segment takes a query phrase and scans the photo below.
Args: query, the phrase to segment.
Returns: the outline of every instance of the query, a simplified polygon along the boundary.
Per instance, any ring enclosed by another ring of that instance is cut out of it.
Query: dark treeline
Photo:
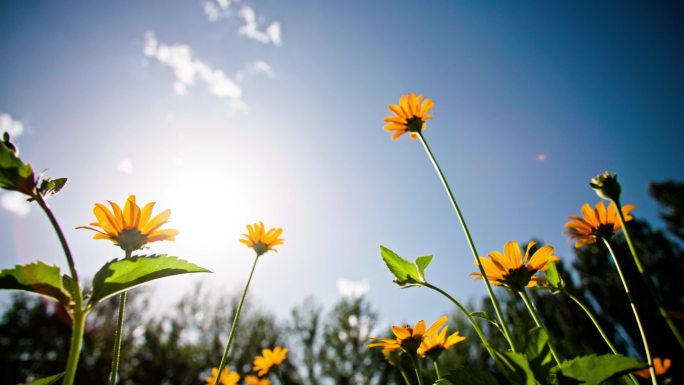
[[[371,305],[364,299],[342,299],[327,312],[310,297],[291,312],[287,320],[276,320],[271,314],[251,305],[244,310],[229,359],[230,369],[244,374],[250,371],[253,358],[265,347],[286,346],[291,351],[282,372],[287,383],[311,385],[316,384],[399,384],[404,382],[377,350],[367,348],[369,334],[377,333],[377,317]],[[219,360],[237,304],[237,297],[219,297],[199,285],[164,315],[145,316],[148,296],[134,293],[129,298],[120,377],[123,384],[172,384],[176,385],[203,384],[203,377]],[[3,383],[14,384],[63,371],[70,332],[68,316],[58,305],[32,296],[15,294],[0,319],[0,375]],[[675,181],[651,184],[650,193],[662,209],[661,215],[667,229],[656,229],[641,220],[630,221],[630,229],[648,272],[662,296],[666,309],[671,310],[679,329],[684,330],[684,286],[680,280],[684,278],[684,184]],[[619,351],[643,359],[641,340],[620,281],[605,248],[595,244],[576,251],[576,258],[572,264],[560,263],[559,268],[567,284],[567,289],[591,309]],[[537,290],[533,297],[559,353],[567,358],[590,353],[609,353],[607,346],[583,311],[567,296]],[[616,251],[622,262],[644,321],[654,357],[672,358],[673,364],[669,375],[675,381],[682,378],[684,355],[651,301],[631,258],[623,238],[619,233],[615,240]],[[75,382],[88,385],[105,383],[110,369],[116,314],[116,301],[109,301],[95,309],[88,322],[81,361]],[[489,359],[478,338],[461,315],[453,312],[450,330],[458,330],[468,337],[466,343],[457,344],[442,356],[442,367],[466,365],[488,368]],[[520,345],[533,324],[523,304],[505,290],[496,290],[505,305],[505,313]],[[483,326],[494,346],[505,347],[503,337],[483,320]],[[488,298],[471,302],[470,309],[492,312]]]

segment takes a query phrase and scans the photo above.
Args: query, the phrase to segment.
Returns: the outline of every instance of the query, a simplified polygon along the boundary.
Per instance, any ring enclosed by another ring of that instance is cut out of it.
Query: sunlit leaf
[[[416,259],[415,263],[417,267],[420,274],[420,278],[425,281],[425,270],[427,267],[431,262],[433,258],[432,254],[427,256],[421,256]]]
[[[537,327],[530,330],[528,334],[525,349],[525,354],[533,372],[538,379],[546,379],[549,375],[550,371],[554,364],[549,345],[549,339],[546,332],[543,328]]]
[[[618,355],[609,354],[598,356],[593,354],[591,355],[583,356],[563,362],[560,370],[563,377],[578,381],[584,385],[598,385],[608,380],[648,367],[647,364],[635,358]]]
[[[496,353],[500,360],[504,361],[507,369],[503,374],[511,384],[518,385],[536,385],[537,382],[526,356],[520,353],[516,353],[508,351],[496,350]]]
[[[383,246],[380,246],[382,258],[389,269],[396,278],[394,282],[401,286],[412,283],[422,282],[418,272],[417,266],[400,256],[391,250]]]
[[[548,282],[549,286],[553,291],[557,291],[562,290],[565,286],[565,284],[557,269],[555,262],[548,262],[547,265],[547,270],[545,271],[545,275]]]
[[[17,155],[16,147],[8,141],[0,141],[0,188],[17,191],[29,195],[33,194],[36,182],[33,171],[30,165],[22,161]]]
[[[64,372],[59,374],[53,375],[51,376],[36,380],[32,382],[23,384],[17,384],[20,385],[50,385],[57,382],[59,380],[64,376]]]
[[[70,305],[72,297],[69,290],[63,286],[63,279],[59,267],[48,265],[39,261],[33,263],[22,265],[17,265],[13,268],[0,271],[0,289],[7,289],[22,290],[35,293],[49,297],[59,302],[68,307]]]
[[[135,256],[130,258],[118,259],[113,260],[104,265],[96,274],[93,280],[92,293],[90,304],[94,304],[108,297],[156,279],[187,273],[210,272],[206,269],[176,257],[171,256],[165,255]]]

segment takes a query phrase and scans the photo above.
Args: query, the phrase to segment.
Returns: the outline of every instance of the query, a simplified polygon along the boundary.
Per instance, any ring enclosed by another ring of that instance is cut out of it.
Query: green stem
[[[403,378],[406,384],[407,385],[412,385],[405,371],[400,366],[400,371]]]
[[[87,314],[88,313],[79,308],[75,308],[73,313],[72,322],[72,333],[69,352],[64,376],[62,381],[62,385],[72,385],[74,382],[77,368],[80,356],[82,340],[84,335],[85,323]]]
[[[120,358],[121,344],[122,339],[123,327],[125,308],[127,296],[127,292],[123,291],[119,296],[119,303],[118,312],[117,327],[115,333],[115,339],[113,353],[112,363],[109,381],[109,384],[112,385],[116,384]]]
[[[214,385],[219,385],[220,378],[222,374],[223,369],[226,364],[227,358],[234,335],[238,322],[239,317],[243,306],[246,295],[251,281],[259,258],[259,254],[255,258],[249,277],[242,294],[231,328],[224,352],[218,369],[218,373],[215,380]]]
[[[419,365],[415,358],[413,354],[409,352],[405,352],[409,357],[414,367],[416,377],[418,381],[419,385],[424,385],[424,383]]]
[[[635,264],[652,298],[658,307],[660,315],[664,318],[673,335],[674,335],[682,349],[684,349],[684,338],[674,323],[674,322],[662,304],[662,301],[660,296],[654,288],[651,280],[645,272],[645,270],[637,253],[626,225],[624,215],[622,212],[622,207],[619,201],[614,201],[618,215],[619,221],[629,249]]]
[[[546,328],[541,321],[536,310],[529,297],[524,287],[522,290],[518,291],[534,321],[537,327],[539,327],[543,329],[549,337],[548,345],[552,356],[554,359],[558,367],[560,368],[561,364],[558,356],[550,340],[550,336]]]
[[[491,284],[480,262],[480,257],[477,251],[474,243],[462,214],[449,185],[439,165],[421,131],[419,131],[418,135],[423,146],[437,172],[448,195],[458,218],[467,240],[468,244],[485,283],[486,288],[501,326],[504,336],[513,352],[517,351],[516,350],[498,301],[493,292]]]
[[[437,378],[438,380],[442,378],[439,367],[439,366],[436,358],[433,362],[434,367],[436,372]]]
[[[275,369],[276,375],[279,380],[281,385],[285,385],[285,382],[281,372],[279,366],[276,366]]]
[[[640,334],[643,343],[646,356],[653,385],[657,385],[656,374],[646,335],[638,312],[630,290],[617,258],[609,242],[606,238],[602,238],[614,262],[625,291],[631,306]],[[619,206],[617,211],[620,211]]]

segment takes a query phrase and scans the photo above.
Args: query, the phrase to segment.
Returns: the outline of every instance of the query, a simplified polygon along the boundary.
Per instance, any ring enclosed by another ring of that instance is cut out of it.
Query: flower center
[[[419,132],[423,129],[424,121],[420,118],[415,116],[407,120],[407,131],[412,132]]]
[[[257,254],[259,256],[263,254],[269,250],[268,245],[260,241],[253,244],[253,248]]]
[[[517,269],[509,269],[508,274],[504,276],[505,278],[504,283],[514,290],[519,291],[523,290],[529,283],[532,277],[537,271],[536,269],[528,269],[525,265]]]
[[[132,228],[130,229],[125,229],[120,232],[116,238],[117,243],[124,251],[131,252],[139,249],[143,247],[147,241],[147,236],[142,234],[137,228]]]

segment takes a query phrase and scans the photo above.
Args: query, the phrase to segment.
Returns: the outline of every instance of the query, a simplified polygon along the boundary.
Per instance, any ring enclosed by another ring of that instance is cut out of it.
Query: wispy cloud
[[[229,11],[230,6],[233,1],[229,0],[206,0],[202,3],[202,7],[207,17],[210,22],[214,22],[218,21],[223,18],[229,16]]]
[[[235,77],[236,81],[240,82],[248,76],[258,74],[262,74],[266,76],[271,79],[275,78],[275,73],[271,66],[267,62],[259,60],[245,66],[245,68],[237,73]]]
[[[26,200],[26,196],[21,193],[15,191],[11,191],[3,194],[0,198],[0,204],[2,208],[19,216],[24,216],[30,212],[30,204]]]
[[[367,280],[359,281],[352,281],[345,278],[339,278],[337,281],[337,286],[338,292],[343,298],[352,299],[357,299],[363,296],[368,292],[370,288],[369,284]]]
[[[8,132],[10,136],[15,138],[19,136],[24,132],[24,128],[23,124],[19,121],[12,118],[12,116],[6,113],[0,113],[0,136],[4,132]]]
[[[177,94],[184,94],[190,86],[195,85],[196,81],[204,84],[209,92],[220,99],[226,99],[234,111],[244,111],[247,107],[242,98],[242,89],[236,82],[228,77],[222,70],[213,68],[193,55],[191,48],[187,45],[183,44],[166,45],[159,42],[153,32],[146,32],[145,37],[144,54],[172,68],[175,77],[174,90]]]
[[[133,164],[131,160],[126,158],[122,159],[118,162],[116,167],[119,172],[129,175],[133,173]]]
[[[244,6],[239,13],[240,18],[242,19],[244,24],[239,28],[238,33],[249,38],[260,42],[264,44],[267,44],[271,43],[277,46],[282,45],[281,30],[281,24],[277,21],[271,22],[265,30],[259,30],[259,24],[257,20],[257,16],[253,8],[248,6]]]

